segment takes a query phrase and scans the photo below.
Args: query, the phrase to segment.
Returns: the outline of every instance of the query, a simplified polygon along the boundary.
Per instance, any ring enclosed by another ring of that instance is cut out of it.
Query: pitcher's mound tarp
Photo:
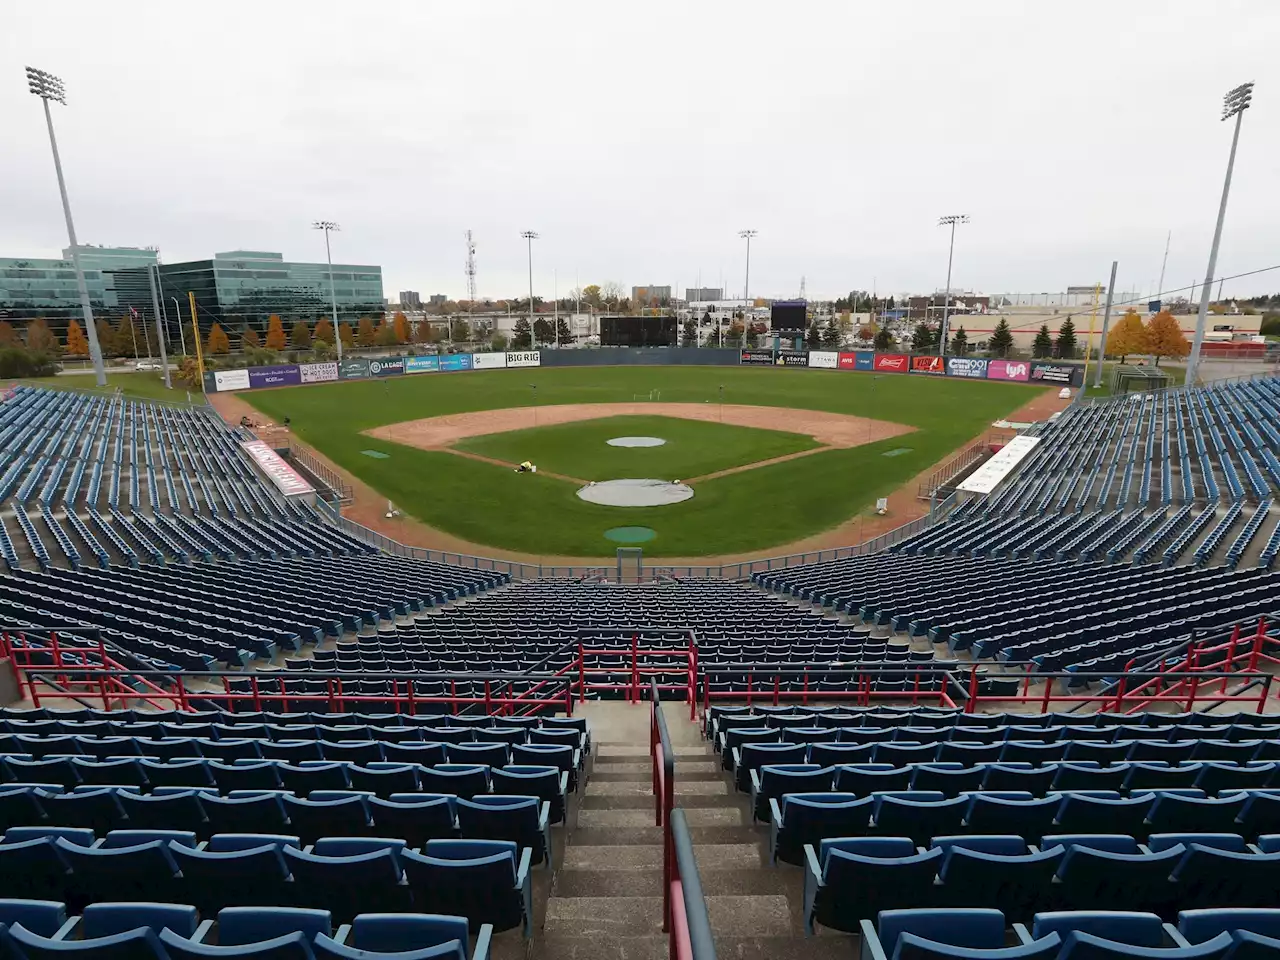
[[[610,506],[635,507],[661,506],[680,502],[692,498],[695,493],[692,488],[682,482],[653,479],[617,479],[587,484],[576,492],[578,497],[589,502]]]

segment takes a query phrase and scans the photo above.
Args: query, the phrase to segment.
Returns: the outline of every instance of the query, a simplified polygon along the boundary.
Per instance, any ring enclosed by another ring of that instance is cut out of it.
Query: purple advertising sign
[[[301,383],[301,374],[299,368],[295,365],[277,365],[252,368],[248,371],[251,388],[260,388],[291,385],[297,385]]]
[[[1013,360],[991,360],[988,365],[987,374],[988,379],[1019,381],[1028,381],[1030,372],[1030,368],[1028,362]]]

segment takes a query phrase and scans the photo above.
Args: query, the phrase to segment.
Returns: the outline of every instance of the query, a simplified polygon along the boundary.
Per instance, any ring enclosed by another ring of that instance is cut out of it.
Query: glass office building
[[[44,318],[59,337],[64,336],[69,319],[82,320],[82,310],[70,248],[65,248],[61,259],[0,258],[0,318],[18,326],[31,319]],[[153,248],[107,247],[80,245],[79,253],[94,316],[114,322],[131,306],[148,315],[152,312],[149,285],[146,274],[147,266],[158,262],[158,252]]]
[[[173,297],[179,301],[189,331],[188,292],[195,293],[200,329],[205,332],[216,321],[233,337],[247,328],[263,333],[272,314],[280,316],[287,331],[297,319],[311,324],[331,314],[328,264],[287,262],[279,252],[234,251],[215,254],[212,260],[162,265],[159,270],[166,311],[174,308]],[[361,318],[381,319],[385,312],[380,266],[333,264],[333,278],[339,321],[355,323]]]

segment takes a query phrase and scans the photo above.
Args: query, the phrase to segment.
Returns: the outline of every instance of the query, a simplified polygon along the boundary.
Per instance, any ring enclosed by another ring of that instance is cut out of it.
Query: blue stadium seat
[[[429,957],[441,960],[488,960],[493,930],[491,925],[482,925],[478,933],[474,950],[468,951],[468,924],[466,918],[431,915],[384,914],[368,914],[355,919],[348,931],[340,931],[339,937],[343,942],[321,936],[316,939],[317,956],[342,960],[375,959],[385,955],[403,956],[410,960]]]
[[[1005,920],[999,911],[986,909],[922,909],[882,910],[876,920],[866,919],[860,920],[861,942],[861,960],[941,960],[945,958],[974,960],[1048,960],[1056,955],[1061,946],[1061,939],[1056,933],[1033,942],[1017,930],[1019,942],[1014,946],[1006,946]]]
[[[940,848],[919,852],[910,838],[868,837],[823,840],[817,849],[811,845],[804,846],[805,866],[803,922],[806,935],[813,935],[814,923],[851,933],[859,930],[859,920],[877,915],[881,910],[918,906],[932,898],[934,877],[945,854]]]
[[[532,892],[530,877],[531,850],[520,851],[515,843],[507,841],[475,840],[431,840],[425,846],[422,854],[406,849],[402,856],[406,879],[411,889],[416,912],[467,916],[472,932],[478,932],[482,924],[491,924],[496,932],[522,926],[526,938],[532,936]]]
[[[357,853],[324,855],[289,847],[282,850],[286,867],[293,876],[295,901],[298,905],[322,908],[341,921],[346,921],[363,912],[403,912],[411,910],[409,888],[401,883],[401,872],[398,859],[390,847]]]

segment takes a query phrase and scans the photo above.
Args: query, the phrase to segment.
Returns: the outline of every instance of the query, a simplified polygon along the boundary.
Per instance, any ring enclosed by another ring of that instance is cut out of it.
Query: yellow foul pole
[[[193,330],[200,381],[202,390],[204,390],[204,368],[203,364],[201,340],[196,313],[196,304],[194,292],[188,291],[191,319]]]

